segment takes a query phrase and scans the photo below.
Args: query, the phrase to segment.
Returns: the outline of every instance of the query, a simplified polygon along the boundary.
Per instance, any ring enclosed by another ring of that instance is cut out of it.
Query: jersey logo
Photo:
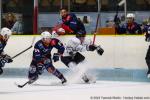
[[[38,49],[34,49],[35,52],[38,53],[41,51]]]

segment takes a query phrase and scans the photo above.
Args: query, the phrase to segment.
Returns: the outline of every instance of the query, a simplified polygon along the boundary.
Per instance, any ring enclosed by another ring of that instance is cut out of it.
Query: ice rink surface
[[[0,100],[133,100],[128,98],[130,97],[134,98],[134,100],[150,100],[150,83],[142,82],[124,82],[104,81],[98,81],[95,83],[90,84],[78,83],[68,83],[64,85],[61,85],[57,79],[40,79],[32,85],[27,85],[23,88],[18,88],[15,84],[15,82],[19,84],[22,84],[27,81],[26,79],[22,78],[0,78]]]

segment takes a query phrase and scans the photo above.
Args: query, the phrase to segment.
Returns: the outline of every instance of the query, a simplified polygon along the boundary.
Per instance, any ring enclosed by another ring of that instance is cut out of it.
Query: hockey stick
[[[95,31],[94,31],[93,44],[95,43],[97,30],[99,21],[100,15],[100,13],[98,13],[96,24]]]
[[[99,6],[97,18],[96,24],[94,32],[93,43],[92,44],[94,45],[96,39],[97,29],[99,24],[100,12],[101,8],[99,4]],[[98,0],[98,4],[101,2]]]
[[[20,85],[16,83],[14,84],[17,85],[17,87],[22,88],[30,82],[31,81],[28,81],[26,82],[22,85]]]
[[[118,3],[117,4],[116,9],[116,13],[114,17],[115,27],[115,35],[117,33],[117,29],[121,21],[120,22],[120,18],[118,18],[119,10],[119,9],[125,2],[125,0],[123,0]]]
[[[35,40],[35,38],[34,36],[31,44],[31,46],[30,46],[24,50],[20,52],[11,58],[13,59],[22,54],[28,50],[32,48]]]

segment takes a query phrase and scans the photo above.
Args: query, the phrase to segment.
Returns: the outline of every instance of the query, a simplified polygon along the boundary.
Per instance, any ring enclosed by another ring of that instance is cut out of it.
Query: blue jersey
[[[120,27],[119,28],[120,33],[124,33],[133,34],[142,34],[142,31],[140,25],[135,22],[131,23],[132,24],[127,23],[125,24]]]
[[[143,30],[144,34],[146,32],[147,34],[149,30],[150,32],[150,25],[145,25]]]
[[[48,46],[45,46],[42,41],[43,40],[40,40],[35,44],[33,54],[33,60],[38,63],[39,62],[45,61],[43,60],[46,58],[52,59],[51,58],[51,52],[53,48],[56,48],[57,49],[59,54],[63,54],[65,49],[63,45],[59,40],[54,38],[53,40],[52,38]]]
[[[83,23],[79,20],[78,19],[74,13],[72,13],[68,14],[66,17],[62,17],[62,20],[63,24],[68,25],[66,26],[70,26],[68,27],[75,32],[77,34],[84,34],[85,36],[86,32],[86,31]]]
[[[2,53],[6,45],[6,41],[5,41],[2,39],[0,39],[0,55]]]

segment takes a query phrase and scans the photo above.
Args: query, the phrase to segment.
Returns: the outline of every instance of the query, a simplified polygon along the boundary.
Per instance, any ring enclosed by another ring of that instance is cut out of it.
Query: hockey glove
[[[7,63],[9,63],[13,62],[12,58],[8,55],[6,55],[4,59],[5,59]]]
[[[98,48],[94,45],[89,45],[89,51],[93,51]]]
[[[102,46],[98,46],[97,48],[97,52],[100,56],[101,55],[105,52],[104,51],[101,47]]]
[[[54,53],[53,56],[54,63],[55,62],[59,61],[59,58],[60,54],[59,53]]]

